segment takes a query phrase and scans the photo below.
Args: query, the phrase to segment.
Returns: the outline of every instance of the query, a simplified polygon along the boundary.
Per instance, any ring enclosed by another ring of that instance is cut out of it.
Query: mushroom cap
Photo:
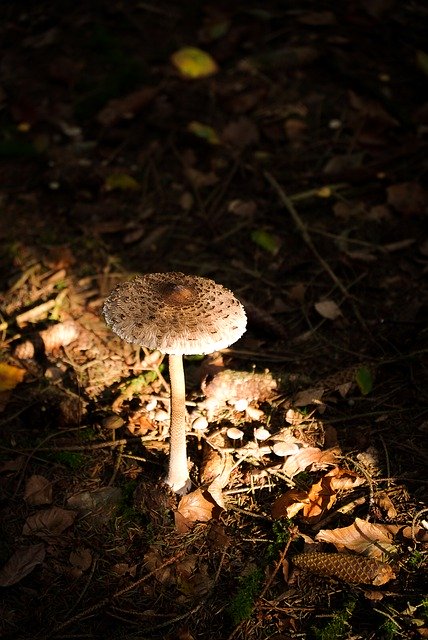
[[[228,289],[210,279],[176,272],[147,274],[119,284],[110,294],[103,305],[103,314],[106,322],[116,334],[126,341],[160,351],[166,354],[186,355],[211,353],[217,350],[225,348],[239,339],[246,329],[246,316],[243,306]]]

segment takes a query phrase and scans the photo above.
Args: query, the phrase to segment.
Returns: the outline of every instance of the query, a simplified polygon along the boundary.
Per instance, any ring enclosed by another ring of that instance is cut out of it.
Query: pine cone
[[[370,584],[378,586],[384,584],[396,576],[390,566],[373,558],[348,554],[315,552],[313,553],[304,553],[293,556],[292,561],[298,567],[312,572],[322,576],[337,578],[349,583],[360,584]]]

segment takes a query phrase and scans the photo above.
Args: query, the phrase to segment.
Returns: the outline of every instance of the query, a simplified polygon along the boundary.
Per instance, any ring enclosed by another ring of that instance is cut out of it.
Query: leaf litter
[[[346,604],[349,583],[366,618],[348,620],[354,637],[377,637],[391,617],[405,639],[423,630],[421,587],[427,547],[422,477],[426,464],[423,367],[426,256],[421,231],[427,196],[420,181],[424,108],[412,87],[419,87],[418,57],[385,50],[379,30],[402,29],[417,40],[417,20],[407,29],[410,15],[387,8],[374,18],[364,4],[345,15],[308,6],[304,9],[202,7],[200,17],[160,3],[157,8],[116,6],[98,14],[96,30],[91,7],[60,17],[55,6],[42,8],[35,21],[11,10],[5,22],[24,34],[23,44],[2,39],[2,105],[8,135],[0,143],[5,182],[1,200],[1,399],[2,591],[2,633],[9,637],[80,635],[130,633],[144,620],[146,636],[262,639],[267,635],[320,633],[320,619]],[[164,491],[162,480],[168,444],[168,383],[162,358],[113,338],[98,317],[104,297],[129,273],[172,269],[211,275],[233,289],[246,301],[249,329],[242,342],[218,356],[186,362],[189,457],[193,490],[179,501]],[[56,56],[51,48],[62,42],[69,53]],[[323,64],[326,48],[337,75]],[[283,19],[284,34],[276,29],[278,18]],[[177,50],[179,40],[192,48]],[[305,545],[320,549],[308,555]]]

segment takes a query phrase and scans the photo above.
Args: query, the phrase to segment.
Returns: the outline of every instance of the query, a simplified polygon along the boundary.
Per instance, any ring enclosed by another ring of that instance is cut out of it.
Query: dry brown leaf
[[[322,26],[333,25],[337,24],[337,20],[335,14],[331,11],[325,10],[323,11],[306,11],[301,13],[297,18],[298,22],[306,25],[317,26]]]
[[[342,490],[346,490],[355,488],[365,483],[365,478],[360,476],[354,472],[346,469],[341,469],[337,467],[327,474],[330,478],[330,484],[332,489],[336,491]]]
[[[386,492],[381,492],[375,495],[375,503],[385,512],[387,517],[391,519],[395,518],[397,515],[397,511],[392,501]]]
[[[233,464],[233,459],[231,455],[227,453],[220,452],[214,449],[208,444],[204,442],[203,449],[203,456],[200,473],[201,482],[205,484],[210,483],[221,477],[222,486],[225,487],[229,481],[230,471]]]
[[[178,509],[175,513],[176,517],[176,526],[180,533],[184,533],[188,531],[195,522],[206,522],[219,515],[221,509],[209,493],[198,488],[194,491],[182,497],[178,505]]]
[[[296,454],[291,456],[286,459],[282,468],[283,472],[290,477],[294,477],[298,473],[305,470],[309,470],[322,469],[337,462],[337,457],[340,453],[338,448],[334,448],[323,451],[316,447],[308,447],[302,449]]]
[[[123,576],[128,574],[132,576],[133,577],[135,577],[137,569],[137,565],[130,565],[127,563],[116,563],[111,567],[113,572],[118,576]]]
[[[187,596],[197,599],[199,599],[206,595],[210,590],[213,584],[213,578],[208,575],[208,569],[206,566],[202,566],[191,575],[185,578],[178,579],[178,589]]]
[[[318,522],[326,511],[330,510],[336,501],[337,491],[345,489],[350,489],[362,484],[365,480],[359,477],[353,472],[345,470],[335,467],[321,478],[318,482],[311,487],[308,494],[309,499],[303,510],[303,519],[307,522],[313,523]]]
[[[8,460],[0,464],[0,474],[2,473],[6,474],[10,473],[14,473],[21,470],[23,467],[25,460],[24,456],[19,456],[11,460]]]
[[[349,101],[352,108],[363,118],[365,122],[370,121],[377,123],[380,130],[387,129],[391,127],[395,127],[398,125],[398,121],[386,111],[380,103],[376,100],[367,98],[357,94],[352,89],[349,93]]]
[[[253,121],[246,117],[242,117],[237,120],[230,122],[224,129],[222,133],[222,140],[227,143],[239,149],[243,149],[258,142],[259,138],[259,133],[257,127]]]
[[[219,177],[212,171],[205,173],[191,167],[187,167],[185,170],[185,174],[189,180],[196,189],[199,189],[215,185],[219,181]]]
[[[170,566],[166,566],[162,568],[164,561],[160,553],[159,549],[155,547],[151,547],[148,551],[144,556],[145,566],[148,572],[156,572],[156,580],[165,585],[170,585],[173,581],[173,570]]]
[[[13,365],[10,365],[4,362],[0,362],[0,390],[1,392],[13,390],[18,384],[22,382],[26,374],[26,371]]]
[[[331,479],[325,475],[320,481],[311,487],[308,494],[308,503],[304,506],[303,515],[304,522],[315,523],[319,521],[326,511],[330,510],[336,501],[336,492],[331,487]]]
[[[40,511],[28,517],[23,527],[23,535],[35,535],[41,537],[45,537],[53,535],[59,535],[74,523],[74,521],[77,514],[73,511],[63,509],[59,507],[52,507],[52,508]]]
[[[334,301],[330,300],[322,300],[314,304],[316,310],[322,317],[330,320],[334,320],[341,316],[342,313],[339,307]]]
[[[5,587],[13,585],[17,583],[29,574],[36,566],[44,561],[45,555],[45,547],[43,543],[33,545],[17,549],[14,553],[0,570],[0,586]]]
[[[103,126],[110,127],[121,120],[132,118],[148,104],[153,99],[157,92],[157,89],[153,87],[144,87],[121,98],[110,100],[104,108],[98,113],[97,118],[98,122]]]
[[[309,502],[308,493],[305,491],[293,488],[287,491],[276,499],[273,504],[271,509],[272,517],[275,519],[279,519],[283,517],[292,518]]]
[[[397,211],[407,216],[418,215],[422,215],[426,212],[428,201],[428,193],[417,181],[411,181],[409,182],[404,182],[389,186],[387,189],[387,202]]]
[[[33,506],[51,504],[53,491],[52,488],[52,483],[47,479],[40,475],[32,475],[27,481],[26,483],[23,497],[27,504]]]
[[[315,388],[311,388],[303,390],[297,393],[293,401],[293,404],[298,407],[313,404],[322,404],[322,396],[324,395],[325,389],[320,387]]]
[[[339,551],[346,549],[375,558],[381,557],[386,553],[394,552],[396,548],[392,541],[395,534],[402,528],[398,525],[393,525],[373,524],[359,518],[356,518],[355,522],[347,527],[338,528],[333,530],[320,530],[316,536],[316,540],[334,544]]]
[[[88,570],[91,566],[92,562],[92,554],[90,549],[84,547],[80,547],[70,553],[69,560],[71,564],[75,567],[84,571]]]

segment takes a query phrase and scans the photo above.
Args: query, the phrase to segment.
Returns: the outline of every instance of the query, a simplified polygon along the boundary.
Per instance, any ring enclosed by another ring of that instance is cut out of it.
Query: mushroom
[[[165,481],[175,493],[184,494],[191,488],[187,462],[185,422],[185,382],[182,355],[206,354],[225,348],[239,339],[246,329],[246,315],[243,307],[231,291],[209,279],[176,272],[147,274],[119,284],[109,295],[103,306],[103,314],[106,322],[116,334],[126,341],[168,354],[171,396],[170,437],[170,447],[168,471]]]

